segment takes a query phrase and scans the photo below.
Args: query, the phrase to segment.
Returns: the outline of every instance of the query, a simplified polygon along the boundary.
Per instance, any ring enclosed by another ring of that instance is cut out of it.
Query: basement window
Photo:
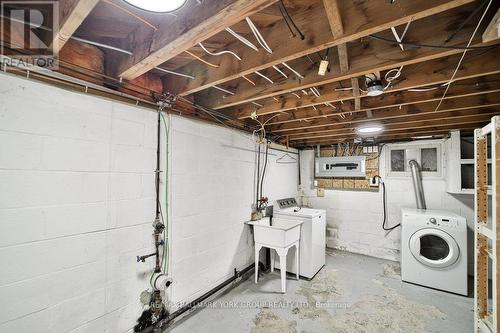
[[[424,177],[441,177],[441,166],[442,162],[441,147],[441,143],[433,143],[423,144],[419,143],[418,145],[412,144],[398,144],[388,145],[388,149],[386,157],[387,163],[388,176],[395,177],[409,177],[410,175],[409,160],[416,160],[420,166],[422,175]]]

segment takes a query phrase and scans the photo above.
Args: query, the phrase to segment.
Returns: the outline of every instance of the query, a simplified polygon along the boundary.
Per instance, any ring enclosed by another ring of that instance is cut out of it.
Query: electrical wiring
[[[258,49],[254,44],[244,37],[233,31],[231,28],[227,27],[228,28],[224,29],[240,41],[249,47],[256,51],[258,51]]]
[[[273,81],[269,78],[260,72],[259,71],[255,71],[255,73],[265,79],[272,84],[274,84],[274,81]]]
[[[316,97],[320,97],[320,93],[316,87],[311,87],[310,90]]]
[[[436,90],[451,84],[453,82],[449,81],[438,86],[426,88],[414,88],[408,89],[405,91],[414,92],[422,92]]]
[[[168,141],[169,131],[169,127],[162,112],[158,111],[162,120],[164,129],[165,137],[165,203],[165,211],[162,209],[160,200],[158,201],[160,212],[161,219],[164,225],[164,228],[162,233],[163,241],[163,246],[161,262],[160,267],[162,267],[162,271],[158,272],[153,271],[150,277],[149,282],[152,289],[157,289],[153,280],[162,275],[168,275],[168,259],[169,253],[168,249],[169,245],[168,230],[168,225],[169,221],[168,216],[168,202],[169,198],[168,193],[169,186],[168,179],[168,165],[169,161],[168,157],[169,151]]]
[[[470,44],[467,46],[454,46],[438,45],[424,44],[404,42],[403,41],[399,42],[391,39],[376,35],[372,34],[371,33],[370,37],[374,39],[378,40],[397,45],[401,44],[405,46],[417,47],[430,48],[441,49],[464,50],[490,49],[498,46],[497,45],[481,46],[475,46],[471,47]]]
[[[295,37],[296,36],[291,27],[293,26],[293,27],[300,36],[303,41],[305,38],[304,34],[301,31],[297,26],[288,12],[282,0],[279,1],[279,6],[280,12],[282,15],[293,37]]]
[[[227,93],[231,95],[235,95],[235,93],[220,87],[216,85],[213,85],[212,87],[223,92]]]
[[[242,75],[243,78],[250,83],[255,86],[257,84],[254,82],[244,75]]]
[[[383,205],[383,217],[382,226],[383,230],[388,231],[390,231],[400,226],[401,225],[400,223],[392,227],[386,227],[387,219],[387,200],[386,195],[387,197],[385,184],[383,180],[380,176],[376,175],[374,178],[378,178],[382,187]]]
[[[449,36],[445,41],[445,43],[447,43],[451,41],[475,15],[485,6],[488,1],[489,0],[486,0],[481,4],[472,12],[470,14],[465,20],[463,20],[459,27],[451,34]]]
[[[155,67],[155,69],[156,69],[163,72],[179,76],[189,78],[194,80],[196,78],[193,76],[177,72],[168,70],[160,67]]]
[[[302,79],[305,77],[299,73],[291,67],[285,62],[282,62],[283,65],[291,71],[297,76]]]
[[[118,9],[135,18],[151,28],[155,31],[159,30],[158,29],[158,28],[146,20],[132,12],[116,4],[109,0],[104,0],[102,1],[113,6]]]
[[[438,104],[435,109],[435,111],[438,111],[451,85],[457,73],[468,50],[469,49],[464,49],[464,51],[454,71],[452,76],[448,82],[448,83],[444,92]],[[470,38],[468,42],[467,46],[468,48],[471,44],[487,12],[490,7],[492,0],[489,0],[489,1]]]
[[[217,68],[219,67],[219,65],[213,64],[205,60],[198,56],[187,50],[183,51],[185,52],[194,58],[200,61],[201,62],[206,64],[212,67]]]
[[[255,37],[259,43],[268,53],[272,54],[273,52],[271,48],[270,48],[261,34],[255,25],[251,20],[249,17],[245,17],[246,21],[249,26]]]
[[[169,160],[168,156],[169,152],[169,148],[168,141],[169,133],[170,131],[168,127],[164,116],[161,112],[161,117],[163,122],[166,142],[165,147],[165,214],[166,218],[164,220],[165,229],[164,230],[164,234],[163,269],[164,274],[168,274],[168,250],[169,246],[168,227],[169,218],[168,217],[168,205],[169,195],[168,197],[169,184],[168,180]]]
[[[71,39],[75,40],[88,44],[116,51],[129,55],[133,55],[133,53],[129,51],[116,47],[105,44],[100,43],[92,41],[74,36],[70,36]]]
[[[225,54],[229,54],[233,56],[240,61],[243,60],[237,54],[231,51],[225,50],[217,52],[211,52],[207,49],[204,46],[201,42],[197,44],[208,54],[213,56],[217,56]]]
[[[387,83],[383,90],[385,90],[390,87],[390,86],[394,80],[400,77],[402,73],[402,70],[404,66],[403,65],[396,69],[392,69],[386,72],[385,77],[384,75],[385,80]],[[394,72],[395,72],[395,74],[391,74]]]
[[[272,66],[272,67],[285,78],[288,78],[288,76],[275,65]]]

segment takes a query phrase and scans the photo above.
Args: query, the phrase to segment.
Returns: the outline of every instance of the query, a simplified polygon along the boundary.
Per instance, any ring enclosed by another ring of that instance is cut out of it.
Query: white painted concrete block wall
[[[0,76],[0,260],[2,264],[0,276],[0,332],[124,332],[132,328],[141,310],[138,299],[138,294],[148,286],[146,273],[151,269],[147,264],[140,265],[135,262],[135,255],[151,252],[150,238],[154,207],[155,127],[155,113],[94,97],[80,94],[6,75]]]
[[[69,91],[0,73],[0,258],[2,265],[0,276],[0,298],[5,306],[0,309],[0,332],[124,332],[131,329],[142,310],[138,300],[139,293],[147,288],[151,264],[135,263],[135,255],[151,253],[151,223],[154,217],[154,186],[156,113],[102,99]],[[249,228],[242,223],[248,219],[254,196],[253,180],[255,169],[255,149],[248,135],[232,130],[172,116],[171,179],[171,270],[175,281],[170,291],[172,301],[189,301],[208,290],[232,274],[234,268],[242,268],[252,262],[253,245]],[[296,195],[298,164],[278,165],[274,160],[283,154],[271,151],[264,193],[272,199]]]
[[[175,303],[193,300],[234,274],[234,268],[241,269],[253,263],[253,237],[248,226],[242,224],[250,218],[251,207],[255,197],[254,179],[256,166],[256,148],[249,135],[233,130],[175,116],[172,119],[171,148],[171,191],[172,195],[171,212],[171,240],[171,271],[174,282],[171,289],[171,301]],[[273,200],[285,197],[293,197],[297,194],[298,164],[278,164],[274,161],[284,154],[270,149],[263,194]]]
[[[399,261],[400,241],[400,227],[388,233],[381,228],[383,216],[382,201],[382,192],[353,191],[341,190],[325,190],[325,197],[316,197],[316,190],[312,184],[314,172],[313,166],[314,154],[312,150],[301,151],[301,180],[304,196],[304,203],[316,208],[322,208],[327,210],[327,245],[331,247],[382,258]],[[473,224],[473,196],[461,195],[451,195],[446,192],[446,181],[444,177],[440,179],[423,178],[423,185],[428,209],[442,209],[451,211],[466,217],[470,228]],[[380,168],[380,173],[385,180],[387,191],[388,221],[387,225],[392,226],[400,222],[402,207],[416,207],[411,177],[401,178],[386,177],[385,162],[385,151],[381,153]],[[443,169],[443,175],[447,174]]]

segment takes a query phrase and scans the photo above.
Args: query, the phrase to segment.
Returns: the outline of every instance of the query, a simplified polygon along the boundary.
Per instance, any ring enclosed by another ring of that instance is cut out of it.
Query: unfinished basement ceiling
[[[171,111],[252,131],[264,124],[267,134],[276,141],[298,148],[349,141],[359,138],[356,129],[364,124],[378,123],[385,129],[373,137],[378,142],[409,139],[416,136],[435,135],[444,136],[453,128],[466,132],[483,125],[494,115],[500,114],[500,69],[498,39],[482,40],[491,28],[489,24],[498,9],[498,1],[445,0],[435,1],[396,1],[262,0],[249,2],[232,0],[216,1],[210,0],[200,1],[188,0],[184,6],[172,13],[151,13],[136,8],[121,0],[98,0],[86,1],[62,1],[61,31],[76,38],[65,43],[61,50],[61,72],[152,102],[151,108],[162,93],[168,93],[173,103]],[[376,79],[381,79],[384,94],[374,97],[367,96],[367,83]],[[329,61],[325,75],[317,74],[321,60]],[[259,42],[252,31],[250,24],[261,38]],[[238,39],[235,34],[250,42],[250,46]]]

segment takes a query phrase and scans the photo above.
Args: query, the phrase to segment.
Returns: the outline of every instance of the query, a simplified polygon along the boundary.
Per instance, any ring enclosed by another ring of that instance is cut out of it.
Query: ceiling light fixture
[[[384,129],[383,128],[381,125],[375,125],[371,124],[373,125],[369,125],[357,128],[357,132],[360,134],[372,134],[380,132]]]
[[[429,139],[433,138],[433,135],[424,135],[422,136],[415,136],[411,138],[417,140],[422,139]]]
[[[167,0],[169,1],[161,0],[150,0],[146,1],[142,0],[123,0],[127,3],[133,6],[142,10],[159,13],[165,13],[175,11],[181,7],[185,4],[186,0]]]
[[[378,96],[384,93],[384,88],[381,81],[379,80],[374,80],[367,83],[367,95],[370,96]]]

